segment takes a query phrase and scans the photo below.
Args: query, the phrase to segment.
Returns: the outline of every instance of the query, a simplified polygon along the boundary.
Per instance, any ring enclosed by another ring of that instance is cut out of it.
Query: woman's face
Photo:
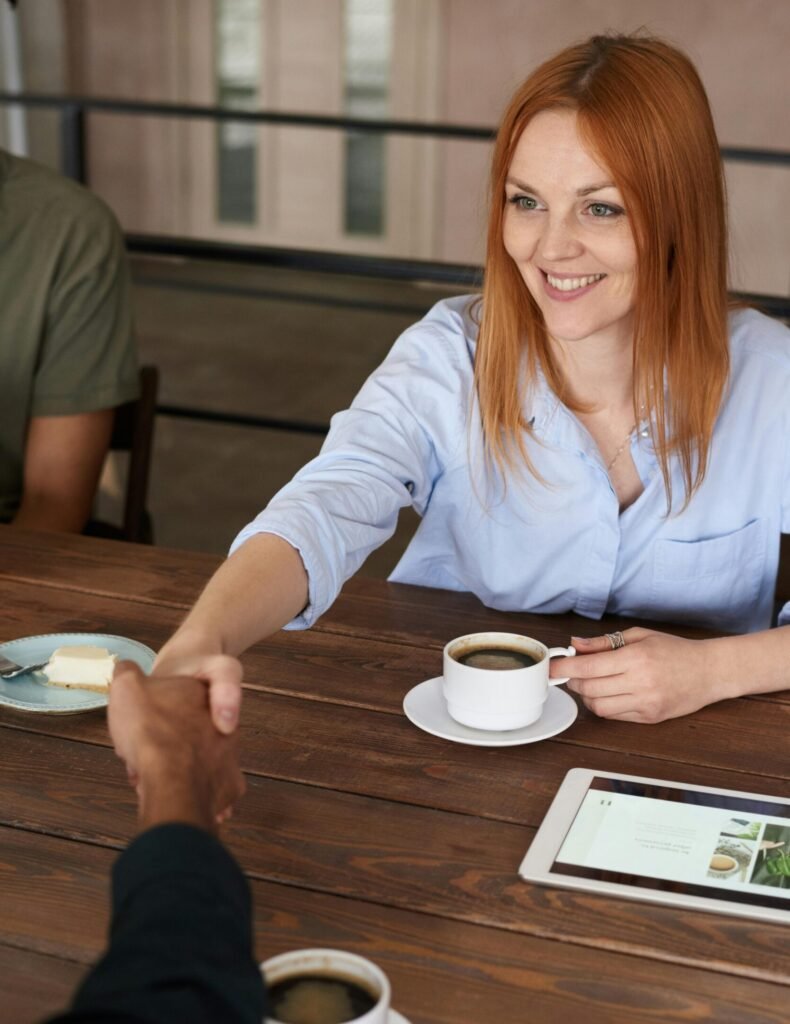
[[[590,338],[630,344],[635,290],[636,249],[624,202],[607,169],[602,167],[583,144],[577,132],[577,117],[574,111],[552,110],[537,114],[525,128],[517,144],[506,182],[506,209],[503,228],[504,245],[543,314],[550,337],[562,342],[576,342]]]

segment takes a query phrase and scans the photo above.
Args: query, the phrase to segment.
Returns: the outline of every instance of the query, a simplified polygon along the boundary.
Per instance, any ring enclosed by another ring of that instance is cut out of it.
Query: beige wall
[[[77,94],[156,101],[188,99],[183,83],[183,52],[189,38],[191,0],[69,0],[64,0],[68,67],[68,89]],[[92,185],[110,203],[124,226],[136,231],[156,233],[177,232],[181,218],[181,202],[190,165],[182,159],[184,134],[189,127],[181,120],[93,113],[89,116],[87,136],[89,177]]]
[[[790,0],[516,0],[444,0],[445,64],[442,116],[456,123],[495,124],[513,89],[536,65],[562,47],[599,32],[646,29],[682,46],[695,61],[708,91],[721,143],[790,150]],[[790,295],[790,236],[787,212],[790,208],[790,168],[760,167],[732,163],[726,167],[730,193],[734,284],[744,290]],[[488,153],[485,145],[444,144],[441,163],[444,186],[441,217],[440,259],[479,261],[483,253],[485,186]]]
[[[258,129],[258,219],[255,225],[222,223],[217,219],[216,130],[211,122],[91,114],[89,137],[89,175],[91,186],[109,202],[127,230],[218,238],[226,241],[433,258],[435,251],[435,144],[395,135],[387,140],[386,234],[381,238],[345,235],[343,203],[345,137],[341,131],[264,127]],[[122,0],[65,0],[71,49],[70,88],[78,93],[213,105],[216,101],[213,0],[140,0],[133,6]],[[342,0],[261,0],[261,106],[272,109],[341,115],[344,107]],[[393,45],[393,78],[390,97],[392,117],[433,119],[436,115],[439,0],[397,0]]]
[[[494,126],[512,90],[536,64],[560,48],[598,31],[645,28],[682,45],[697,63],[709,93],[722,143],[790,150],[790,0],[397,0],[393,116]],[[273,244],[365,251],[478,263],[483,257],[488,146],[482,143],[428,141],[405,137],[390,138],[389,207],[391,230],[382,240],[343,238],[340,222],[342,140],[339,133],[261,128],[261,224],[249,230],[216,223],[213,130],[202,123],[93,115],[90,134],[92,183],[107,197],[127,227],[139,231],[208,234]],[[25,0],[23,26],[28,84],[35,89],[56,88],[64,82],[72,91],[151,99],[213,102],[211,0]],[[333,113],[341,111],[341,0],[260,0],[267,19],[262,102],[275,108]],[[790,168],[729,163],[726,168],[731,204],[734,285],[747,290],[790,295],[790,243],[786,212],[790,207]],[[34,154],[52,163],[58,147],[55,132],[42,130],[33,137]],[[70,44],[68,77],[64,70],[61,19]]]
[[[20,49],[20,70],[25,88],[42,93],[57,93],[62,91],[65,79],[62,13],[60,6],[49,3],[45,0],[29,0],[18,7],[16,15],[3,3],[0,19],[0,32],[12,33],[12,19],[16,18]],[[60,152],[57,115],[50,111],[38,109],[24,111],[27,139],[27,155],[49,166],[58,167],[60,163]],[[0,112],[0,146],[6,142],[6,117]],[[2,61],[4,48],[0,45],[0,61]]]

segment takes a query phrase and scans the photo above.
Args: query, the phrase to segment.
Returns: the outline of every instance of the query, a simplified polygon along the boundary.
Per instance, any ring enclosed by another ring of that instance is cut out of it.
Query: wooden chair
[[[779,566],[775,596],[775,609],[777,614],[786,602],[790,601],[790,534],[781,534]]]
[[[116,408],[110,451],[127,451],[129,455],[122,524],[118,526],[101,520],[91,520],[84,530],[86,534],[143,543],[153,543],[153,531],[151,518],[146,507],[159,379],[158,369],[154,366],[143,366],[140,370],[140,395],[137,399]]]

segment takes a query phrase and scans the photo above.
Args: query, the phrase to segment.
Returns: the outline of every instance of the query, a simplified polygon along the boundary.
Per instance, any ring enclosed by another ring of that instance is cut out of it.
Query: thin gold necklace
[[[629,430],[625,438],[607,465],[606,470],[609,473],[629,443],[637,427],[636,421]]]
[[[623,452],[638,428],[640,422],[635,422],[632,426],[621,444],[607,465],[606,470],[609,473]],[[641,437],[645,437],[649,436],[649,430],[644,428],[639,431]],[[644,418],[645,414],[645,404],[640,405],[640,416]]]

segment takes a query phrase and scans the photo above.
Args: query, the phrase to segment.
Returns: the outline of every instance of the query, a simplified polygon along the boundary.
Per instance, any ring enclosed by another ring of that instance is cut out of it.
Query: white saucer
[[[403,703],[404,712],[411,722],[424,731],[440,738],[464,744],[495,747],[528,744],[549,738],[563,732],[575,721],[578,711],[577,705],[571,696],[555,685],[550,688],[542,716],[537,722],[520,729],[505,731],[476,730],[460,724],[450,717],[442,691],[442,676],[418,684],[406,696]]]

